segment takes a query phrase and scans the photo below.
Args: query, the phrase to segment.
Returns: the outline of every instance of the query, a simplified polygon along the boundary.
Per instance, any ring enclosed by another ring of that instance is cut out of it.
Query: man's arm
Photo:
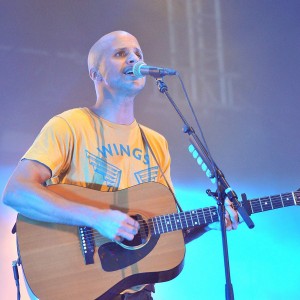
[[[184,229],[183,231],[183,235],[185,244],[186,244],[192,241],[201,236],[206,232],[209,230],[206,225],[200,225],[202,226],[197,226],[193,228],[188,229]]]
[[[123,239],[132,240],[138,229],[138,222],[122,212],[115,210],[100,209],[71,202],[46,188],[44,184],[51,176],[51,171],[44,165],[35,161],[25,159],[20,162],[8,182],[3,195],[3,202],[23,215],[36,220],[50,222],[79,226],[87,226],[92,227],[104,236],[110,239],[119,241]]]

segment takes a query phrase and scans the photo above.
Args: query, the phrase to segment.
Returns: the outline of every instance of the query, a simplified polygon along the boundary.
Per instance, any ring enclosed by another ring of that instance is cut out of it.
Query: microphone
[[[163,68],[154,66],[148,66],[148,65],[141,61],[140,61],[135,64],[134,65],[132,70],[134,75],[135,76],[139,78],[149,75],[155,78],[160,78],[167,75],[177,75],[177,71],[172,69],[167,68]]]

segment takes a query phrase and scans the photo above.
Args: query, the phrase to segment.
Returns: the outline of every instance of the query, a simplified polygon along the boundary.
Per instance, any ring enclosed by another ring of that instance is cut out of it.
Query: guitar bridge
[[[79,226],[78,229],[79,238],[81,247],[82,253],[84,257],[85,263],[86,265],[90,264],[94,264],[94,254],[95,244],[94,240],[93,229],[90,227],[83,226]]]

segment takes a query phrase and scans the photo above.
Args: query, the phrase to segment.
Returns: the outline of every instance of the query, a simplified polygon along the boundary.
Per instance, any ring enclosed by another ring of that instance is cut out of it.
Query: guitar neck
[[[213,206],[204,208],[185,212],[174,213],[166,215],[157,216],[153,218],[148,220],[151,229],[151,233],[155,235],[173,231],[190,228],[198,226],[215,222],[219,220],[217,208]]]
[[[247,201],[243,201],[242,203],[244,207],[245,207],[249,214],[262,212],[290,206],[300,205],[300,191],[295,191],[297,192],[292,192],[280,194],[272,196],[268,196],[254,199]]]
[[[157,216],[153,218],[148,220],[149,222],[152,234],[160,234],[177,230],[186,229],[205,224],[209,224],[220,220],[218,215],[217,208],[213,206],[210,207],[183,212]],[[290,206],[300,205],[300,191],[295,191],[297,192],[292,192],[258,198],[253,199],[248,201],[243,201],[242,204],[246,209],[249,214],[251,214],[282,208]]]

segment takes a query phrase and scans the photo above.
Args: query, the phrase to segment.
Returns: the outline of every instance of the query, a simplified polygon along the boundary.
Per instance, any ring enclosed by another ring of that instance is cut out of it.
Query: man
[[[152,181],[160,182],[172,189],[172,185],[170,177],[170,158],[166,140],[159,134],[150,129],[138,124],[134,117],[134,99],[143,88],[145,84],[145,78],[137,78],[131,72],[133,64],[143,60],[143,54],[139,44],[135,37],[125,31],[115,31],[104,36],[93,45],[88,56],[89,75],[94,83],[97,97],[95,105],[90,108],[79,108],[67,111],[51,119],[45,126],[31,147],[19,163],[8,183],[4,195],[4,203],[11,206],[24,216],[41,221],[80,226],[87,226],[93,228],[106,238],[119,242],[123,240],[132,240],[139,229],[139,225],[137,221],[121,211],[109,209],[101,209],[72,202],[57,194],[50,191],[46,186],[57,183],[72,184],[108,192],[119,190],[145,182]],[[126,294],[115,299],[151,299],[152,286],[146,286],[145,290],[132,294]],[[228,214],[226,220],[228,230],[237,228],[238,220],[237,214],[231,207],[227,205]],[[194,237],[206,232],[204,228],[199,228],[194,232]]]

